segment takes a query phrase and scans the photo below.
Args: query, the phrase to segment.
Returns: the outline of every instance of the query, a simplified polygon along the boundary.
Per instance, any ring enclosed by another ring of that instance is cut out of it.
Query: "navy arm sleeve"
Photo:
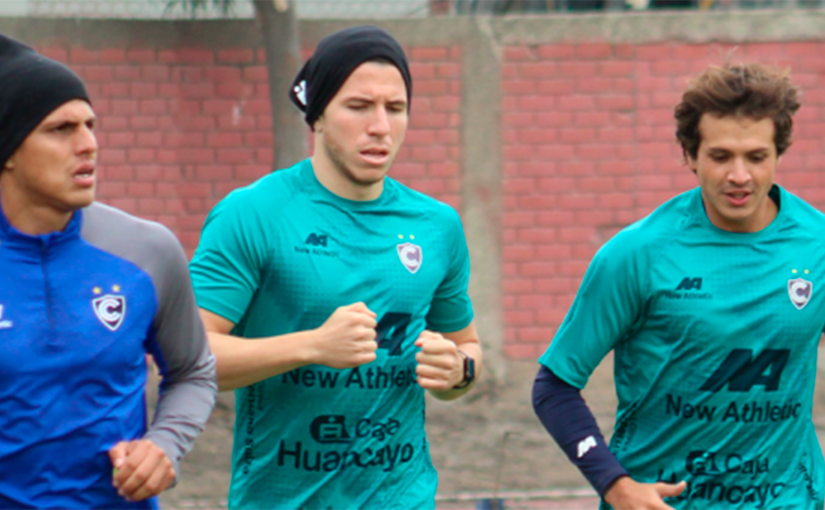
[[[535,380],[532,397],[534,409],[541,422],[568,457],[579,469],[589,482],[601,496],[622,476],[629,476],[616,457],[609,449],[598,427],[595,418],[577,388],[563,381],[548,368],[541,366]]]

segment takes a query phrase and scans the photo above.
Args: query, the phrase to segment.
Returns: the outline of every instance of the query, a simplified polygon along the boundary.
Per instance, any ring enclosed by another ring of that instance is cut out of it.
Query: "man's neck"
[[[59,211],[46,205],[38,205],[21,198],[21,194],[13,192],[9,187],[0,185],[0,206],[4,215],[10,224],[19,231],[29,235],[42,235],[62,231],[72,218],[73,212],[67,212]]]
[[[317,151],[310,160],[316,177],[323,186],[332,193],[343,198],[354,201],[369,201],[374,200],[380,197],[383,191],[384,180],[383,178],[371,184],[362,184],[355,182],[345,174],[343,170],[338,169],[334,163],[328,158],[320,156]]]

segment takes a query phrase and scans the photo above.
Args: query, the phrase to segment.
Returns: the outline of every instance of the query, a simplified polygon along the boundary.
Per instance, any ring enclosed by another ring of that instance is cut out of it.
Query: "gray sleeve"
[[[163,376],[155,417],[145,437],[163,449],[179,475],[179,461],[192,447],[195,439],[205,426],[214,405],[217,389],[214,357],[209,350],[205,332],[198,310],[191,284],[186,256],[179,242],[171,232],[161,225],[136,218],[107,206],[95,204],[84,210],[82,237],[88,242],[112,254],[133,262],[150,276],[155,288],[158,308],[147,344],[157,363]]]

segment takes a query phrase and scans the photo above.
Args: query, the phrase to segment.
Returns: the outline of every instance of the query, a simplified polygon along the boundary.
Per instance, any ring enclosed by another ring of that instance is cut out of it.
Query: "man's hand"
[[[677,484],[657,483],[650,484],[637,482],[626,476],[617,480],[604,495],[604,499],[615,510],[674,510],[664,502],[664,497],[674,497],[680,495],[688,485],[683,480]]]
[[[130,502],[140,501],[159,494],[169,487],[176,477],[172,463],[162,449],[149,440],[137,440],[117,443],[108,453],[115,469],[113,477],[113,485],[118,489],[118,493]]]
[[[376,315],[362,302],[352,304],[337,308],[321,327],[316,330],[317,334],[313,347],[314,353],[311,357],[314,363],[340,369],[357,367],[375,360],[378,346],[376,340]]]
[[[463,380],[463,358],[454,342],[437,333],[424,330],[414,344],[422,349],[416,355],[417,366],[416,371],[418,384],[425,389],[439,391],[450,391]]]

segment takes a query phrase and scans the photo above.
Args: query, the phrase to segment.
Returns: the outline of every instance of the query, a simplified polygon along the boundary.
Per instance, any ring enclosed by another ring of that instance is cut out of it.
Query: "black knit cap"
[[[401,46],[389,33],[375,26],[365,25],[341,30],[326,37],[320,42],[311,58],[307,61],[294,80],[289,96],[292,101],[305,115],[305,120],[311,128],[354,70],[366,61],[378,58],[388,59],[400,72],[406,85],[408,111],[411,103],[412,83],[407,59]]]
[[[32,48],[16,40],[0,34],[0,165],[4,165],[31,132],[52,112],[70,100],[79,99],[91,102],[82,80],[66,66],[36,53]]]

